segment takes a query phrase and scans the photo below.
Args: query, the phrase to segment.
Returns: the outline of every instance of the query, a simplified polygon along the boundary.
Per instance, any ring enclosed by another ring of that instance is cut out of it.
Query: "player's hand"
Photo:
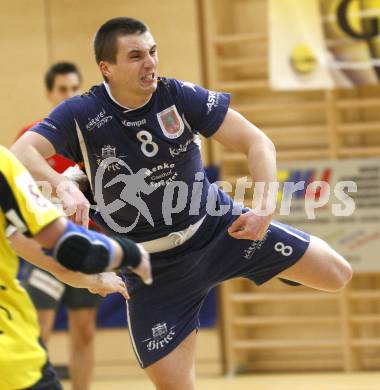
[[[272,219],[272,215],[266,216],[260,216],[253,213],[253,211],[249,211],[239,216],[231,225],[228,229],[228,233],[235,239],[257,240],[261,240],[264,238],[267,231],[270,223]]]
[[[69,180],[77,184],[81,192],[85,192],[89,187],[89,180],[86,174],[82,171],[78,165],[74,165],[76,166],[71,166],[66,169],[62,174],[64,176]]]
[[[98,294],[104,297],[112,293],[120,293],[127,300],[129,299],[129,295],[125,284],[121,277],[117,276],[114,272],[104,272],[97,275],[97,280],[96,285],[88,289],[91,293]]]
[[[77,184],[68,180],[61,183],[57,188],[57,194],[59,198],[62,202],[63,209],[65,213],[73,222],[86,228],[88,228],[89,220],[89,215],[90,203],[84,195],[79,189]]]
[[[144,283],[148,285],[152,284],[153,281],[152,276],[152,272],[149,253],[144,249],[142,245],[138,244],[137,245],[141,254],[141,260],[138,266],[132,269],[132,271],[138,275],[142,279]]]

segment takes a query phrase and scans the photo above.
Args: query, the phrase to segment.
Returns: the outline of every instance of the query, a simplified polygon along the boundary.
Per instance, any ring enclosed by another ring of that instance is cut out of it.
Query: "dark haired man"
[[[46,72],[44,78],[44,82],[47,98],[53,108],[57,106],[65,100],[77,95],[80,91],[82,76],[79,69],[74,63],[68,62],[57,62],[50,67]],[[74,166],[73,162],[61,155],[55,155],[47,160],[52,167],[58,172],[61,173],[65,171],[69,166]],[[41,120],[37,120],[26,126],[19,133],[19,137],[31,128]]]
[[[91,89],[87,94],[70,99],[51,113],[49,117],[16,143],[13,148],[37,178],[44,178],[56,186],[65,180],[44,163],[44,159],[59,150],[69,151],[75,161],[84,160],[87,174],[95,195],[101,217],[111,229],[125,234],[141,243],[151,254],[155,283],[147,287],[129,275],[127,280],[131,295],[128,310],[131,340],[137,359],[157,388],[161,390],[190,390],[195,388],[194,367],[194,351],[199,309],[209,289],[226,280],[237,277],[245,277],[260,285],[277,275],[314,288],[330,291],[340,290],[349,280],[352,272],[348,263],[322,240],[272,220],[272,216],[261,212],[272,199],[268,190],[270,183],[276,181],[275,146],[261,131],[229,107],[229,95],[206,90],[194,84],[157,76],[158,57],[156,43],[151,33],[142,22],[129,18],[115,18],[102,25],[95,36],[95,55],[105,83]],[[265,183],[265,189],[261,202],[254,211],[235,206],[224,192],[209,184],[205,177],[199,151],[198,132],[246,154],[253,181]],[[138,173],[145,172],[145,182],[156,190],[149,193],[140,193],[140,197],[147,205],[153,221],[142,217],[141,212],[127,202],[120,178],[126,174],[131,182]],[[76,200],[78,222],[89,207],[87,200],[76,188],[71,193]]]
[[[81,74],[78,68],[74,63],[66,62],[59,62],[52,65],[46,72],[44,81],[49,101],[55,106],[61,102],[79,93],[79,91],[82,78]]]
[[[70,362],[69,366],[73,389],[84,390],[89,389],[92,375],[97,309],[101,301],[101,297],[87,290],[75,288],[58,280],[51,274],[27,262],[23,268],[25,278],[24,285],[37,309],[42,341],[47,345],[52,331],[56,312],[61,302],[67,306],[68,310],[70,345]],[[80,91],[82,76],[77,66],[70,62],[58,62],[49,67],[45,74],[44,81],[47,97],[53,109],[65,100],[77,95]],[[46,159],[51,167],[57,172],[62,173],[69,167],[76,164],[62,155],[57,154]],[[32,123],[21,130],[20,136],[41,120]]]

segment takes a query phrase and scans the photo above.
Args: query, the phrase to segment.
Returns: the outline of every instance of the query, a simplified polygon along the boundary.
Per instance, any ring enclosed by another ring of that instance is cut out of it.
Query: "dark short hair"
[[[117,17],[109,20],[102,25],[95,34],[94,43],[94,48],[96,61],[99,65],[99,61],[107,61],[112,63],[116,63],[117,45],[117,38],[124,35],[141,34],[148,31],[148,27],[141,21],[128,17]]]
[[[45,84],[47,90],[50,91],[53,89],[56,76],[61,75],[65,75],[70,73],[74,73],[78,75],[80,81],[82,81],[82,77],[80,72],[76,65],[72,63],[68,62],[59,62],[54,64],[53,64],[47,71],[44,78]]]

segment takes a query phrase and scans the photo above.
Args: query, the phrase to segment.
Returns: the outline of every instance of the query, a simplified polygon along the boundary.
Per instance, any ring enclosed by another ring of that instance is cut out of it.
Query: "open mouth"
[[[142,81],[152,81],[156,80],[155,73],[150,73],[142,77],[141,78]]]

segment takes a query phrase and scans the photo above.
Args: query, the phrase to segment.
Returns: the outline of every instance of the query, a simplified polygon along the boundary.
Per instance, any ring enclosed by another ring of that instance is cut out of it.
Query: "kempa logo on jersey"
[[[102,111],[97,114],[94,118],[88,118],[89,122],[86,125],[87,132],[88,131],[92,131],[95,127],[98,128],[99,128],[114,118],[110,115],[108,116],[107,117],[106,112],[103,108]]]
[[[166,323],[157,323],[152,329],[152,337],[142,341],[143,343],[147,343],[147,347],[148,351],[157,351],[162,349],[169,344],[173,340],[176,333],[174,331],[175,326],[172,326],[169,330]]]
[[[144,125],[148,122],[147,121],[146,119],[142,119],[142,120],[130,122],[131,121],[123,120],[122,122],[124,126],[129,127],[141,127],[139,126]]]

